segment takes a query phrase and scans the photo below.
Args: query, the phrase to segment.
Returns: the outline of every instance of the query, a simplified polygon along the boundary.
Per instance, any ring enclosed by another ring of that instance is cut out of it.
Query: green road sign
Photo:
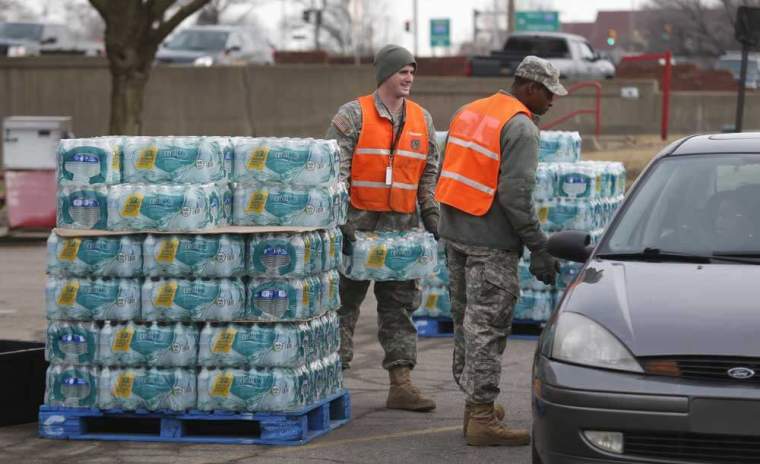
[[[433,47],[439,46],[448,47],[451,45],[450,38],[450,19],[446,18],[447,19],[430,19],[430,46]]]
[[[554,32],[560,30],[559,13],[556,11],[524,11],[522,12],[516,12],[515,21],[516,26],[515,27],[516,31],[547,32]]]

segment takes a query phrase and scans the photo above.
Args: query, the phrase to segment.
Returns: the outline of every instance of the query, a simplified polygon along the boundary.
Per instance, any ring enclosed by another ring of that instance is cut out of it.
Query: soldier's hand
[[[439,212],[435,209],[432,208],[422,212],[422,218],[423,224],[425,229],[432,234],[437,241],[439,238],[438,230],[439,216]]]
[[[559,270],[559,262],[544,249],[541,249],[531,253],[531,257],[529,269],[530,273],[534,275],[537,279],[547,285],[553,285],[555,282],[557,274]]]
[[[342,253],[345,255],[351,255],[353,252],[353,245],[356,240],[356,234],[355,236],[356,229],[352,224],[348,223],[347,224],[341,225],[340,229],[343,236],[342,245]]]

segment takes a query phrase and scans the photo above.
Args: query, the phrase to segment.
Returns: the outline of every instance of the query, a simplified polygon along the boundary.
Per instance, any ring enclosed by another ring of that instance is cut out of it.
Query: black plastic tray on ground
[[[45,349],[43,343],[7,340],[0,340],[0,377],[3,379],[0,383],[0,426],[37,422],[38,410],[44,400],[45,378],[47,363],[44,358]]]

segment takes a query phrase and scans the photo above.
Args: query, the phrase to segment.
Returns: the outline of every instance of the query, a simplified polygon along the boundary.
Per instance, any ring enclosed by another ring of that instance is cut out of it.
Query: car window
[[[723,253],[760,253],[760,202],[755,200],[760,197],[760,156],[720,154],[664,158],[657,162],[640,183],[600,245],[600,253],[639,252],[646,248],[657,248],[665,251],[706,254]]]
[[[510,51],[539,56],[545,58],[569,58],[570,56],[567,40],[563,38],[550,37],[520,36],[512,36],[507,41],[504,47],[505,51]]]
[[[37,41],[41,40],[43,30],[43,26],[40,24],[26,23],[0,23],[0,37],[12,39],[22,40]]]
[[[243,44],[241,39],[238,33],[230,33],[229,36],[226,47],[227,49],[231,49],[233,47],[243,48]]]
[[[224,51],[229,32],[225,31],[191,30],[185,30],[179,32],[169,40],[166,43],[165,47],[168,49],[198,51]]]
[[[585,42],[581,42],[577,42],[578,49],[580,53],[580,58],[588,60],[592,60],[595,58],[595,54],[593,50],[589,44]]]

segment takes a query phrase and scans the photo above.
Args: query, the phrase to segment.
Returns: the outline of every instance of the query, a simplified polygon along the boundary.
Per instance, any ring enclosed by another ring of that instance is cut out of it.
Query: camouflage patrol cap
[[[515,72],[515,76],[541,83],[554,94],[561,96],[567,95],[567,91],[559,81],[560,73],[555,66],[548,61],[539,57],[530,55],[525,57],[518,66]]]

